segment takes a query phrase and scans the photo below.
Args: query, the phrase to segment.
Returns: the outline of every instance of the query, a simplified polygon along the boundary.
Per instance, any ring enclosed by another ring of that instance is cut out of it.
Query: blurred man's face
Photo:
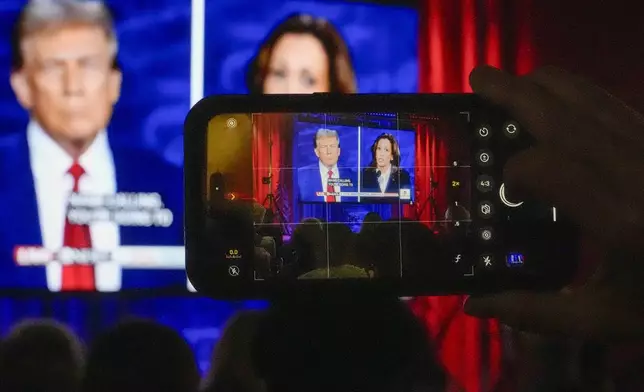
[[[277,41],[272,51],[263,88],[264,94],[308,94],[318,92],[330,92],[329,69],[329,60],[326,52],[321,42],[311,34],[296,34],[290,33],[285,35]]]
[[[331,168],[337,164],[340,154],[339,140],[335,137],[331,136],[324,136],[317,138],[315,151],[316,155],[320,160],[326,167]]]
[[[22,44],[24,62],[23,67],[12,74],[12,86],[22,106],[27,109],[49,135],[66,149],[87,147],[101,129],[106,127],[112,114],[113,106],[120,95],[121,76],[119,71],[113,69],[113,44],[100,27],[84,25],[70,25],[33,34],[24,38]]]

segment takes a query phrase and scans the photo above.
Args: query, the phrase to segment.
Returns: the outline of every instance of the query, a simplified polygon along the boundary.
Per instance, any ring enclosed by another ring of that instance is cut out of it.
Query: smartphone
[[[553,205],[539,200],[517,199],[504,184],[503,169],[509,158],[536,143],[513,115],[475,95],[351,95],[315,94],[291,96],[216,96],[204,98],[191,109],[185,123],[185,203],[186,265],[188,276],[199,292],[215,298],[266,298],[283,295],[325,295],[332,293],[384,292],[400,296],[485,293],[521,289],[533,290],[556,289],[570,282],[577,266],[577,230]]]

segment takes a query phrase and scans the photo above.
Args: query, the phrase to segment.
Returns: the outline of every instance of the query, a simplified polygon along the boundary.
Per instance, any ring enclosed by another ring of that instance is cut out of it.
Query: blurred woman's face
[[[387,168],[391,163],[393,159],[392,146],[390,140],[383,138],[378,141],[376,149],[376,162],[378,168]]]
[[[322,44],[317,38],[310,34],[299,34],[289,33],[281,37],[276,43],[272,51],[267,73],[262,90],[266,94],[308,94],[318,92],[330,92],[329,67],[329,60]]]

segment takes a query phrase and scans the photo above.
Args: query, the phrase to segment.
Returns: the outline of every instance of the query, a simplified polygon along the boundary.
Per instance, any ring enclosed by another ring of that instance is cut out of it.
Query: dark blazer
[[[393,166],[391,172],[385,193],[399,193],[400,189],[411,189],[412,185],[409,173],[404,169]],[[381,192],[378,180],[378,176],[375,169],[371,168],[366,168],[362,170],[361,185],[361,192]],[[396,198],[364,198],[360,200],[364,202],[368,201],[397,203],[400,200]]]
[[[322,180],[319,167],[319,163],[316,162],[314,165],[310,165],[299,168],[298,167],[296,181],[298,192],[298,202],[325,202],[324,198],[316,195],[316,193],[326,191],[322,189]],[[344,168],[338,168],[339,175],[340,179],[350,179],[352,186],[341,187],[343,192],[357,192],[357,186],[355,171]],[[358,201],[356,197],[341,196],[341,202],[353,202]]]
[[[29,148],[25,132],[0,139],[0,223],[0,289],[13,288],[47,289],[45,267],[16,267],[13,261],[13,248],[17,245],[42,245],[35,188],[29,160]],[[120,227],[120,245],[128,246],[139,245],[184,246],[183,227],[183,179],[182,170],[167,163],[153,153],[140,150],[122,149],[112,147],[112,151],[118,192],[155,192],[160,194],[166,207],[173,212],[173,223],[169,228],[153,227]],[[122,276],[122,289],[174,287],[186,287],[186,275],[184,270],[124,270]]]

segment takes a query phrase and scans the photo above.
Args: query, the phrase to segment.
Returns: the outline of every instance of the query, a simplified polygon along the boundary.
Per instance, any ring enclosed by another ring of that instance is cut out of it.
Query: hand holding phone
[[[644,190],[644,117],[605,91],[569,73],[553,68],[545,68],[523,77],[515,77],[489,67],[483,67],[473,73],[471,79],[475,91],[516,116],[537,141],[536,147],[514,156],[506,167],[506,179],[514,187],[554,203],[579,224],[584,231],[604,251],[596,257],[602,260],[597,271],[588,282],[581,287],[546,293],[514,292],[479,298],[470,298],[465,308],[471,315],[499,318],[501,322],[531,331],[563,333],[603,340],[624,340],[642,336],[644,329],[642,306],[644,295]]]

